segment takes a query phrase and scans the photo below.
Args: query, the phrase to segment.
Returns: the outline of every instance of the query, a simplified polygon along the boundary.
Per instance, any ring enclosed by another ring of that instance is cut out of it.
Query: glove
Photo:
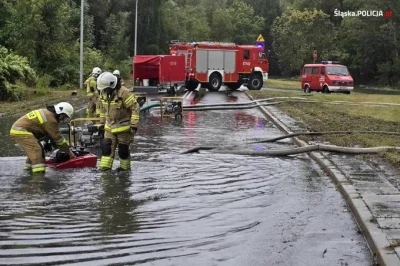
[[[76,158],[76,156],[70,148],[69,154],[70,158],[70,160]]]
[[[131,125],[131,133],[136,134],[137,130],[137,127],[135,125]]]

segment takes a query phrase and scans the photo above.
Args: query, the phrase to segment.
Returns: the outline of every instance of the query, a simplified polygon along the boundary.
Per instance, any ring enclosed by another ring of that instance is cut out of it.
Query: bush
[[[118,62],[114,62],[110,60],[106,60],[106,61],[102,69],[103,72],[106,71],[112,72],[117,69],[118,70],[120,71],[122,78],[126,79],[130,79],[131,77],[133,67],[133,63],[132,58],[127,58],[126,60]]]
[[[0,46],[0,100],[8,100],[17,101],[22,100],[23,96],[21,89],[17,82],[21,81],[27,84],[33,85],[36,81],[36,73],[30,66],[27,58],[14,54],[4,47]]]
[[[39,78],[36,87],[35,94],[38,96],[44,96],[50,94],[50,90],[49,88],[51,83],[54,79],[53,77],[47,74],[45,74]]]

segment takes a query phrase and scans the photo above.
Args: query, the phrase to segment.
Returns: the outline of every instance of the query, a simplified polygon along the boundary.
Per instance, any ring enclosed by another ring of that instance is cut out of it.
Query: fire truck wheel
[[[209,91],[218,91],[220,88],[222,84],[222,80],[221,76],[217,73],[214,73],[210,75],[209,80],[208,87]]]
[[[330,92],[327,86],[325,86],[324,85],[323,90],[322,92],[327,94],[331,93]]]
[[[248,86],[249,90],[260,90],[263,86],[263,80],[261,75],[257,73],[254,73],[250,76]]]

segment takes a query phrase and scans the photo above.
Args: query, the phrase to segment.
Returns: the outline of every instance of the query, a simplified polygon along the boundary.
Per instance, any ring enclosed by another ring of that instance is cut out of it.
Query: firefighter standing
[[[99,92],[97,88],[97,79],[99,75],[100,75],[102,71],[99,67],[94,67],[96,68],[93,68],[91,76],[84,82],[84,84],[86,88],[88,100],[88,106],[86,112],[86,116],[89,117],[94,117],[99,114],[100,101],[99,100]]]
[[[124,87],[124,83],[121,77],[120,72],[119,70],[114,70],[112,74],[117,77],[118,80],[120,80],[121,86],[122,87]]]
[[[97,81],[97,86],[100,91],[102,108],[101,109],[100,118],[104,118],[105,122],[105,131],[104,138],[102,141],[102,155],[100,163],[100,170],[107,170],[112,168],[116,148],[118,144],[118,152],[120,163],[120,169],[125,170],[130,170],[130,151],[129,146],[133,142],[139,119],[139,107],[135,97],[129,90],[121,85],[121,80],[110,72],[104,72],[99,77]]]
[[[67,118],[71,118],[73,111],[72,105],[66,102],[62,102],[52,106],[50,106],[45,109],[40,109],[32,111],[18,119],[12,126],[10,132],[11,137],[19,144],[26,153],[28,157],[27,157],[24,169],[26,170],[30,170],[34,173],[44,173],[46,168],[45,159],[45,155],[42,147],[39,143],[39,139],[48,136],[51,140],[54,143],[62,150],[70,155],[70,159],[76,157],[70,148],[65,138],[61,134],[58,125],[59,122]]]

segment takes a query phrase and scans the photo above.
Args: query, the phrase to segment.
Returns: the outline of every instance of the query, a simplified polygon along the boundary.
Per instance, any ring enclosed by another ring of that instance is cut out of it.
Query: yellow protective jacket
[[[87,95],[88,98],[91,98],[95,96],[98,96],[97,83],[97,81],[95,77],[94,76],[90,76],[84,83],[85,87],[86,87]]]
[[[103,94],[100,95],[101,105],[100,118],[103,118],[103,122],[105,122],[105,130],[109,130],[113,134],[129,131],[131,127],[131,125],[136,127],[139,120],[139,116],[140,108],[135,96],[125,87],[121,85],[121,88],[117,90],[113,91],[111,95],[107,95]]]
[[[10,135],[32,135],[39,139],[43,137],[47,136],[62,150],[69,153],[69,146],[66,140],[61,133],[59,129],[57,120],[54,113],[46,109],[39,109],[30,112],[17,120],[12,126],[10,131]]]

